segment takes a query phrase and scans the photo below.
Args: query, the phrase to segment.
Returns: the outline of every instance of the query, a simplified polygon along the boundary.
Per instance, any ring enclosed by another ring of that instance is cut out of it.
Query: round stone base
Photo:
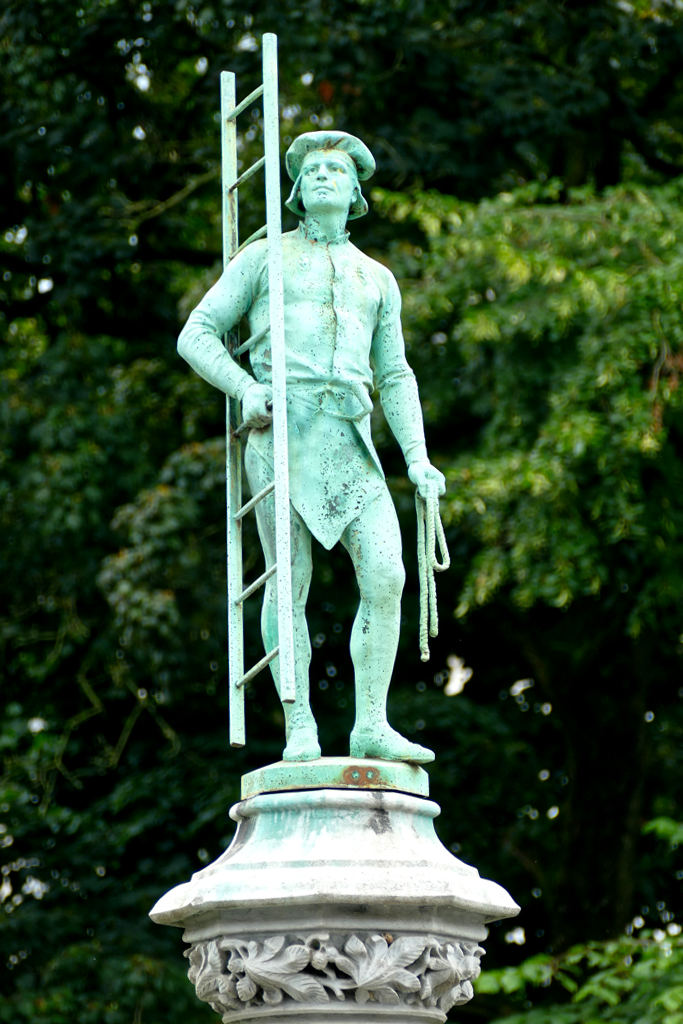
[[[385,1021],[390,1017],[411,1024],[443,1024],[451,1007],[467,1002],[473,995],[472,983],[479,973],[486,922],[517,915],[519,908],[501,886],[481,878],[475,868],[456,859],[439,841],[432,824],[440,809],[433,801],[401,791],[345,787],[265,792],[242,801],[230,811],[238,826],[233,842],[220,858],[162,897],[150,914],[154,921],[183,927],[190,963],[189,975],[200,999],[211,1004],[226,1023],[289,1020],[294,1016],[310,1024]]]

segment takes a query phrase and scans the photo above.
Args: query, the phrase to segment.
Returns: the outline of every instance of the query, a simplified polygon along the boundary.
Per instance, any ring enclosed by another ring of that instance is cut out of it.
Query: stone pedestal
[[[433,821],[441,809],[426,797],[428,776],[421,768],[379,761],[325,758],[317,762],[273,765],[243,778],[244,799],[229,812],[238,825],[232,844],[220,858],[162,897],[150,913],[155,922],[183,927],[190,963],[189,975],[199,998],[210,1003],[226,1022],[283,1021],[295,1017],[301,1021],[400,1020],[410,1024],[445,1021],[448,1009],[473,997],[472,981],[479,975],[486,922],[516,915],[519,909],[507,892],[449,853],[436,836]]]

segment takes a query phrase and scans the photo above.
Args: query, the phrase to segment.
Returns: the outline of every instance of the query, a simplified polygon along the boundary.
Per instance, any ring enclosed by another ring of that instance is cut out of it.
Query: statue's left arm
[[[383,298],[372,342],[372,359],[376,383],[387,422],[402,450],[408,469],[408,475],[425,499],[445,493],[445,479],[442,473],[430,463],[425,442],[423,420],[416,378],[406,359],[400,316],[401,300],[398,286],[392,274],[383,267],[386,276],[383,289]]]

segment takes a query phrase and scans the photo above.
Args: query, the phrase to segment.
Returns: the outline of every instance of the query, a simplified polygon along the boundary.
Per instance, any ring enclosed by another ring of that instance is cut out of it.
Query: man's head
[[[357,204],[361,196],[355,164],[345,153],[331,150],[315,150],[304,157],[298,179],[300,203],[308,214],[318,215],[332,212],[342,214],[348,214],[352,206]]]
[[[308,132],[293,141],[286,155],[287,170],[295,184],[286,206],[302,217],[305,213],[348,212],[348,218],[353,219],[364,215],[369,210],[360,189],[359,180],[369,178],[375,169],[375,161],[367,147],[358,139],[345,132]]]

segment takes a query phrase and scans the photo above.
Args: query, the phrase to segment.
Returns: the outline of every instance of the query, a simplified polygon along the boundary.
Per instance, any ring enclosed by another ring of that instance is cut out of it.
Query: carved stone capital
[[[295,1015],[302,1020],[312,1013],[318,1020],[324,1007],[324,1018],[362,1016],[364,1020],[373,1017],[443,1021],[451,1008],[469,1001],[473,995],[472,982],[479,976],[482,948],[476,944],[417,935],[361,934],[315,932],[306,936],[278,935],[257,939],[221,937],[196,942],[184,953],[190,962],[188,976],[195,986],[198,998],[209,1003],[225,1023]]]

